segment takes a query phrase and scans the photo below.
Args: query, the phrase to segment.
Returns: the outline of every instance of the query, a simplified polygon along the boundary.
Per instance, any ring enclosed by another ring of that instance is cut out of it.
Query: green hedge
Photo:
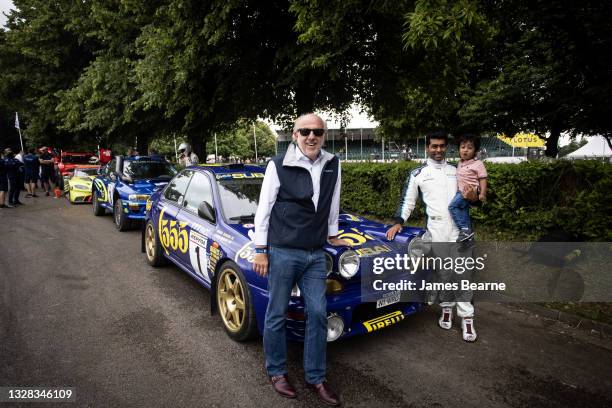
[[[499,231],[500,235],[536,239],[549,230],[562,229],[583,239],[595,241],[612,241],[612,165],[594,161],[562,161],[545,162],[524,162],[520,164],[486,164],[489,177],[488,203],[481,208],[473,208],[471,212],[474,224],[485,226],[490,230]],[[353,212],[370,215],[382,219],[391,219],[396,210],[404,183],[409,171],[421,164],[414,162],[402,162],[390,164],[370,163],[343,163],[342,178],[342,207]],[[425,218],[420,204],[411,216],[411,223]]]

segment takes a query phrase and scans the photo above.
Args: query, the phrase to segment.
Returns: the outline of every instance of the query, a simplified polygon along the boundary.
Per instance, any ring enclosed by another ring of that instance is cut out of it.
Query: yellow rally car
[[[91,202],[92,196],[92,186],[93,180],[98,174],[99,165],[85,165],[75,168],[73,173],[71,175],[65,176],[65,191],[68,195],[68,198],[71,204],[86,202]]]

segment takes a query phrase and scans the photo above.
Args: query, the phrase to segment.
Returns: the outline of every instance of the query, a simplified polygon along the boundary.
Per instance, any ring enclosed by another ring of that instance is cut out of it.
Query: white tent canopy
[[[564,158],[571,159],[585,159],[604,158],[608,158],[612,157],[612,151],[609,146],[605,137],[597,135],[599,136],[593,136],[588,138],[588,143],[583,146],[575,151],[565,156]]]

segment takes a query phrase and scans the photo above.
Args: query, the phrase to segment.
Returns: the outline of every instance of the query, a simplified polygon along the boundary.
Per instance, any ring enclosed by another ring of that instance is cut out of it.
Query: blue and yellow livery
[[[227,334],[236,341],[244,341],[263,331],[264,316],[268,301],[267,278],[259,276],[251,269],[255,248],[251,238],[254,233],[254,216],[256,212],[265,169],[259,166],[247,165],[200,165],[186,168],[178,174],[162,189],[153,193],[146,204],[145,226],[142,236],[142,248],[148,262],[155,267],[169,260],[211,291],[211,311],[218,311]],[[325,247],[328,271],[327,284],[328,341],[372,332],[396,323],[420,309],[422,303],[402,302],[396,294],[381,293],[381,300],[365,301],[361,288],[361,274],[372,274],[366,263],[359,260],[379,254],[394,254],[394,248],[384,239],[387,226],[348,214],[340,214],[340,237],[352,242],[352,247]],[[295,340],[303,339],[305,327],[304,304],[297,287],[293,291],[287,317],[288,338]],[[406,228],[395,239],[405,248],[408,243],[418,241],[424,230],[415,228]]]
[[[108,211],[112,213],[116,227],[121,231],[127,230],[136,222],[144,220],[146,203],[152,193],[164,187],[177,172],[175,168],[164,159],[145,156],[127,157],[117,156],[100,170],[99,174],[93,181],[92,195],[93,213],[99,217]]]

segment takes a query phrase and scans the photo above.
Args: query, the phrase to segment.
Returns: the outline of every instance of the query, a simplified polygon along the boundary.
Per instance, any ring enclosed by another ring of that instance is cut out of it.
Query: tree
[[[580,142],[576,142],[575,138],[568,144],[560,148],[559,149],[558,153],[558,157],[563,157],[577,150],[588,143],[587,139],[586,138],[582,138]]]
[[[348,71],[338,71],[338,64],[321,64],[311,53],[313,47],[300,41],[294,27],[298,22],[285,1],[215,1],[204,3],[197,1],[172,0],[159,8],[153,22],[144,27],[137,43],[142,59],[138,62],[137,69],[143,104],[146,108],[157,107],[168,117],[174,116],[183,123],[182,132],[189,135],[191,143],[198,154],[204,154],[204,142],[211,139],[212,135],[229,129],[240,119],[251,122],[262,116],[286,123],[300,113],[321,109],[331,109],[339,112],[348,108],[357,94],[345,75]],[[345,66],[351,61],[339,61]]]
[[[400,140],[410,138],[437,127],[456,128],[460,122],[458,112],[462,105],[458,95],[468,88],[478,67],[475,56],[479,45],[487,42],[494,31],[482,15],[474,1],[386,1],[374,2],[353,0],[349,2],[320,4],[315,1],[300,1],[297,29],[301,32],[300,39],[312,45],[311,54],[322,64],[334,64],[336,60],[343,61],[344,70],[355,74],[344,76],[358,94],[358,99],[380,124],[378,134],[388,140]],[[295,3],[291,10],[299,10]]]
[[[609,135],[612,124],[610,116],[604,113],[605,107],[611,104],[612,74],[610,70],[612,47],[612,31],[607,21],[612,9],[610,3],[595,1],[572,2],[568,0],[553,2],[545,1],[501,0],[493,2],[470,2],[477,10],[474,15],[483,20],[483,25],[496,28],[489,41],[478,44],[469,41],[465,43],[474,47],[474,62],[469,69],[471,80],[462,86],[453,87],[460,105],[458,112],[458,127],[511,134],[519,130],[535,131],[547,140],[546,155],[556,157],[559,135],[564,131],[576,133],[603,133]],[[440,12],[433,1],[418,1],[417,12],[409,17],[410,22],[417,18],[428,19]],[[446,50],[435,46],[427,53],[438,57],[448,55]],[[428,38],[416,36],[418,40],[411,45],[426,46]],[[412,40],[415,27],[411,26],[406,36]],[[434,28],[434,33],[443,34],[443,28]]]
[[[8,31],[4,32],[0,47],[0,69],[3,74],[3,80],[0,86],[0,98],[10,103],[11,110],[19,111],[22,125],[27,129],[24,133],[32,142],[59,145],[67,144],[72,140],[72,135],[57,129],[58,120],[55,108],[59,102],[58,91],[69,88],[79,76],[81,71],[92,57],[92,41],[81,38],[70,27],[71,22],[85,17],[87,13],[88,3],[68,0],[60,0],[51,2],[42,0],[13,0],[15,9],[9,14],[7,23]]]
[[[75,21],[73,26],[78,26],[80,35],[86,38],[95,38],[100,46],[93,61],[86,67],[73,87],[59,93],[61,101],[56,108],[62,121],[60,129],[96,135],[99,144],[109,145],[116,140],[131,146],[136,146],[138,151],[147,152],[149,139],[172,128],[170,121],[164,121],[162,112],[157,109],[145,109],[141,102],[142,95],[137,86],[138,82],[135,69],[139,59],[136,49],[136,41],[141,31],[141,27],[152,20],[160,1],[137,0],[126,2],[108,0],[91,3],[89,16],[86,21]]]
[[[251,159],[255,159],[255,149],[254,126],[255,128],[255,136],[257,140],[257,158],[272,157],[275,153],[276,137],[272,131],[266,123],[259,121],[255,123],[241,120],[231,129],[217,135],[217,145],[218,155],[223,157],[226,162],[231,157],[236,157],[242,160]]]

